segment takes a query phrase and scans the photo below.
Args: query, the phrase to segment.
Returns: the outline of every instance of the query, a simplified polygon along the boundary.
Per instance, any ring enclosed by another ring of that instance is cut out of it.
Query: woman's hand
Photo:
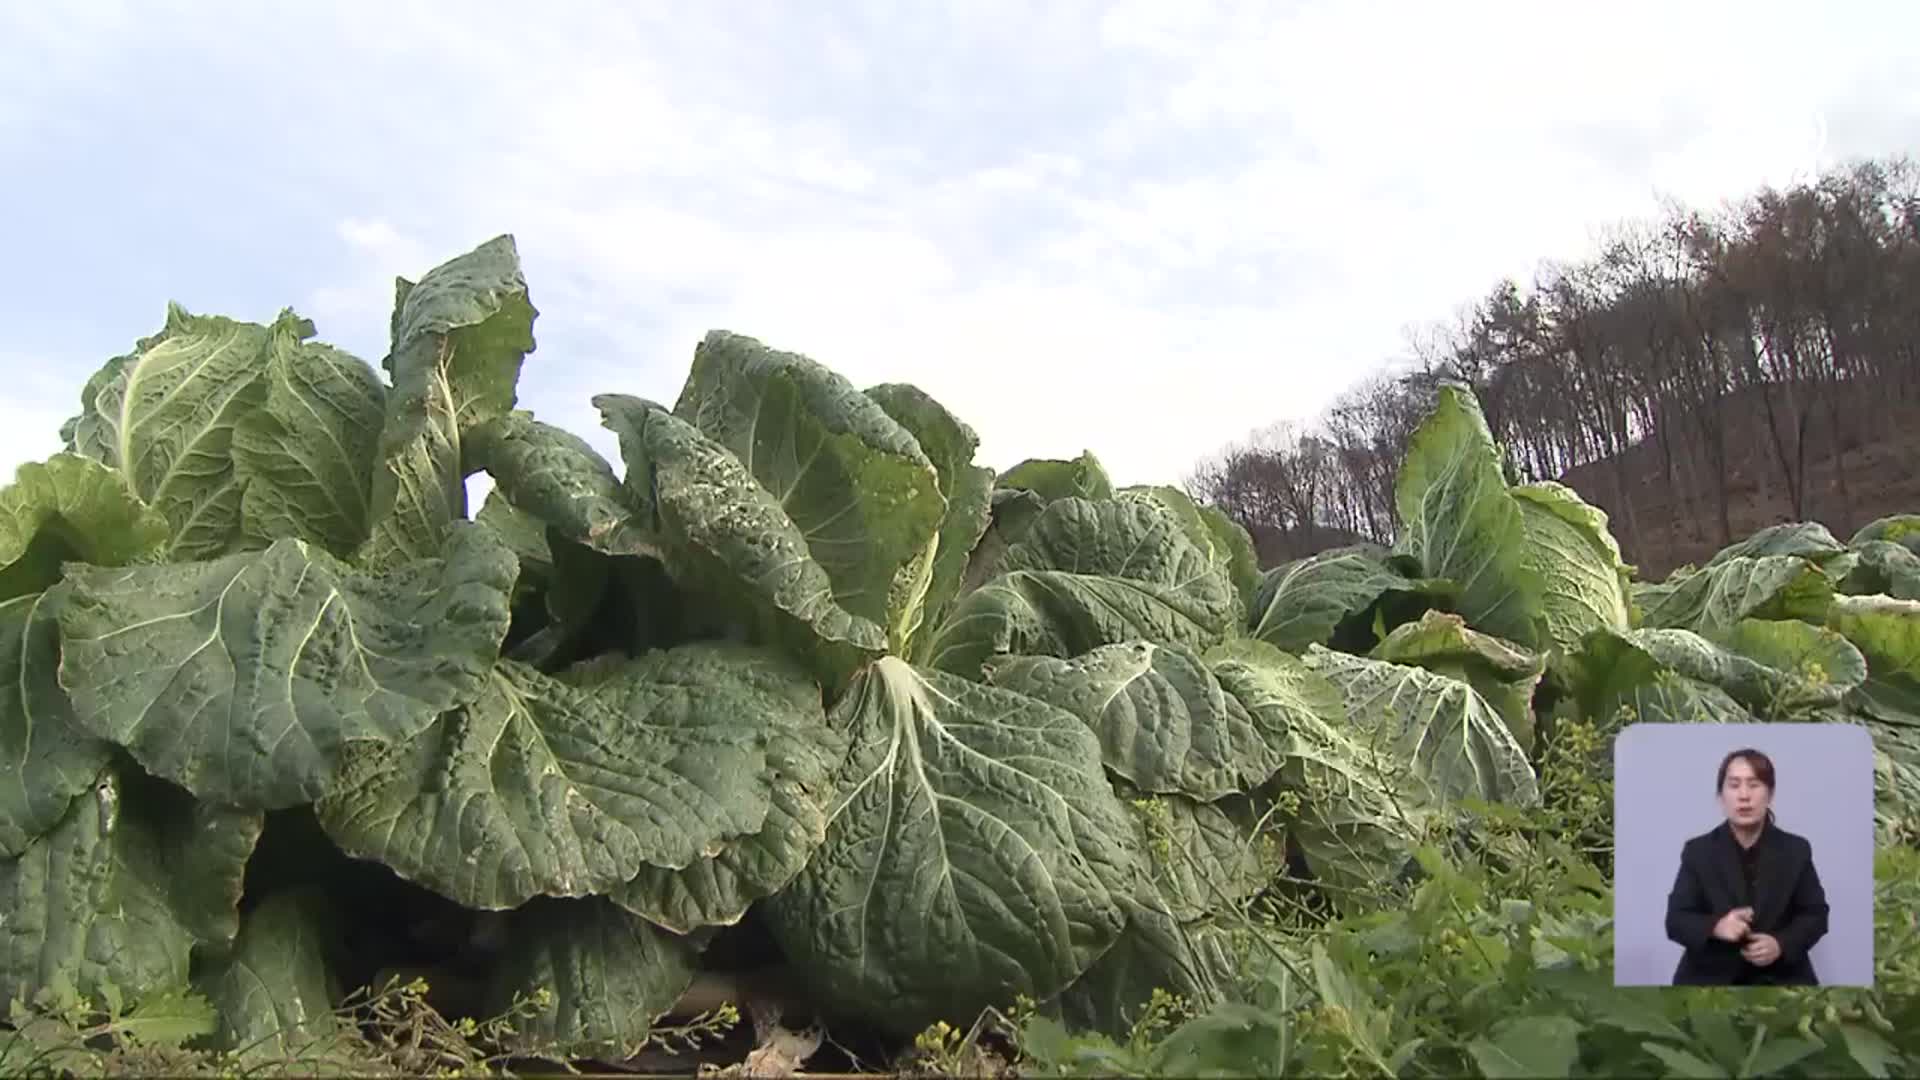
[[[1781,953],[1781,947],[1775,937],[1769,934],[1754,934],[1743,947],[1742,955],[1749,963],[1764,967],[1776,961]]]
[[[1715,938],[1731,943],[1739,943],[1748,932],[1750,922],[1753,916],[1753,909],[1749,907],[1740,907],[1731,910],[1721,917],[1714,927],[1712,933]]]

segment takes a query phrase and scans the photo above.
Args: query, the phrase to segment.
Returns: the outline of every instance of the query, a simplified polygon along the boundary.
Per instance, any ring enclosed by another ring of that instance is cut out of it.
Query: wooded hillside
[[[1920,169],[1905,157],[1856,163],[1786,189],[1766,188],[1714,210],[1672,207],[1660,218],[1617,226],[1592,256],[1574,265],[1543,264],[1530,284],[1502,281],[1403,361],[1349,389],[1310,424],[1280,423],[1200,464],[1188,483],[1196,497],[1218,506],[1250,530],[1266,564],[1357,540],[1392,541],[1393,481],[1411,432],[1430,407],[1436,381],[1452,377],[1471,383],[1521,479],[1560,479],[1606,510],[1628,558],[1651,578],[1707,555],[1760,526],[1782,520],[1822,520],[1840,534],[1920,500]]]

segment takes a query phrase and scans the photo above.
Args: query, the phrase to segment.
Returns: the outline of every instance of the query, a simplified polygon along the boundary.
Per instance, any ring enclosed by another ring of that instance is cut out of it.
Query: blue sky
[[[722,326],[816,357],[858,382],[915,381],[976,427],[987,464],[1095,450],[1123,482],[1173,482],[1219,446],[1271,421],[1310,416],[1343,386],[1402,351],[1407,328],[1443,318],[1502,276],[1584,253],[1609,222],[1653,212],[1661,195],[1704,205],[1852,157],[1920,149],[1920,5],[1851,3],[1384,4],[874,0],[651,2],[443,3],[22,0],[0,5],[0,156],[7,255],[0,290],[0,470],[50,454],[88,373],[161,324],[165,303],[263,321],[289,304],[316,321],[322,337],[379,363],[395,274],[411,276],[500,232],[515,233],[540,317],[521,404],[611,449],[587,398],[605,390],[673,400],[701,333]]]

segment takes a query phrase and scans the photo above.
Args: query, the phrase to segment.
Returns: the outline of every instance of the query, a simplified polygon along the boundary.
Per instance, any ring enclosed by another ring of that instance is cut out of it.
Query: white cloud
[[[252,158],[291,161],[274,174],[304,214],[321,215],[335,249],[290,271],[324,334],[378,358],[395,274],[412,275],[503,230],[516,233],[542,319],[524,383],[526,404],[610,448],[586,399],[609,388],[672,400],[700,334],[721,326],[818,357],[860,383],[913,380],[980,431],[990,463],[1095,450],[1126,481],[1176,480],[1201,456],[1258,425],[1313,413],[1338,389],[1401,350],[1403,326],[1441,318],[1503,276],[1588,251],[1597,227],[1654,210],[1659,194],[1706,204],[1858,154],[1904,150],[1920,132],[1911,62],[1920,8],[1861,11],[1743,3],[1546,8],[1537,5],[1205,4],[894,5],[655,7],[573,2],[544,15],[476,0],[457,21],[428,4],[277,12],[207,1],[157,17],[147,8],[105,9],[113,18],[27,24],[0,59],[52,39],[95,93],[136,103],[151,55],[168,55],[218,125],[269,140]],[[56,125],[64,99],[49,91],[36,107]]]
[[[59,431],[64,421],[79,411],[80,384],[90,372],[83,373],[79,381],[70,380],[64,371],[42,358],[0,352],[0,373],[4,373],[6,392],[0,395],[0,487],[12,482],[15,469],[22,463],[46,459],[62,449]]]

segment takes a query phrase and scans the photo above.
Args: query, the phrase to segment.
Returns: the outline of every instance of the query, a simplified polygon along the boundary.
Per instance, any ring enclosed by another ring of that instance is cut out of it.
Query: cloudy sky
[[[1404,351],[1404,334],[1547,257],[1577,257],[1607,223],[1651,212],[1663,194],[1704,205],[1856,156],[1920,150],[1920,3],[1267,3],[873,0],[617,2],[452,2],[63,0],[0,4],[0,213],[7,249],[0,277],[0,471],[49,454],[89,372],[161,324],[165,303],[263,321],[288,304],[317,321],[322,337],[379,362],[393,284],[501,232],[515,233],[541,319],[522,383],[522,405],[611,449],[587,398],[605,390],[673,400],[701,333],[722,326],[825,361],[859,383],[915,381],[977,428],[987,464],[1095,450],[1123,482],[1177,482],[1200,457],[1272,420],[1310,415],[1345,384]]]

